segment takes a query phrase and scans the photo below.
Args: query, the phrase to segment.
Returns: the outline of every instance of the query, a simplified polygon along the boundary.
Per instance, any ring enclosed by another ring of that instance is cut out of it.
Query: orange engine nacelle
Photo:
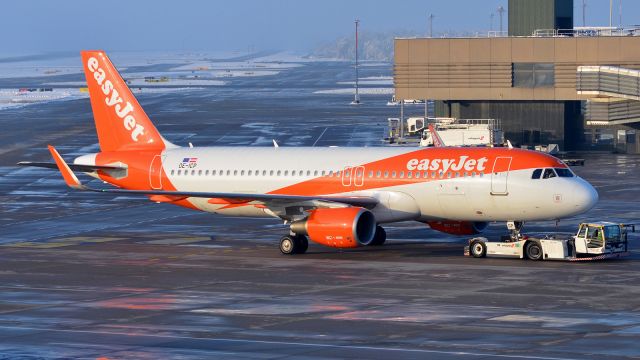
[[[350,207],[346,208],[325,208],[312,210],[307,220],[295,222],[291,224],[291,229],[295,234],[308,235],[310,240],[325,246],[337,248],[354,248],[361,245],[367,245],[372,241],[376,230],[376,223],[374,215],[369,211],[363,208],[357,207]]]
[[[447,221],[430,221],[426,223],[431,227],[431,229],[450,234],[457,235],[473,235],[478,234],[484,231],[488,227],[488,222],[481,222]]]

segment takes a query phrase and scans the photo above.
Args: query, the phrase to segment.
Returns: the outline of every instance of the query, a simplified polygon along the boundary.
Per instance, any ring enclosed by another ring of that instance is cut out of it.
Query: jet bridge
[[[585,116],[588,123],[603,125],[620,125],[640,122],[640,71],[626,68],[611,66],[578,66],[577,71],[577,78],[576,87],[578,94],[592,96],[587,102]]]

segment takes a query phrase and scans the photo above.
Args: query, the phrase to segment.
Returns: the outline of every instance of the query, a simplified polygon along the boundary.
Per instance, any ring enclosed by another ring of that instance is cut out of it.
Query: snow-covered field
[[[359,78],[359,85],[378,85],[376,86],[383,85],[393,85],[393,77],[389,76],[374,76],[370,77]],[[338,84],[343,85],[355,85],[355,81],[344,81],[342,82],[338,82]]]
[[[22,107],[35,104],[57,101],[70,100],[84,98],[88,98],[88,92],[82,91],[78,88],[55,88],[50,91],[41,91],[27,92],[16,89],[0,89],[0,110],[11,108]],[[196,87],[174,87],[172,88],[133,88],[131,89],[134,94],[150,94],[203,89]]]
[[[388,94],[394,94],[394,88],[378,88],[371,87],[367,88],[359,88],[359,94],[375,95]],[[355,88],[343,88],[339,89],[334,89],[322,90],[314,91],[314,94],[333,94],[338,95],[351,94],[355,94]]]

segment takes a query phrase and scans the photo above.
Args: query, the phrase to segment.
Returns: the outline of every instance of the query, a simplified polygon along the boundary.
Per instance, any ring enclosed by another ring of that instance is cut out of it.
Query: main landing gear
[[[280,241],[280,250],[283,254],[287,255],[298,254],[303,254],[307,251],[308,247],[308,240],[306,236],[302,235],[290,235],[288,236],[284,236]]]

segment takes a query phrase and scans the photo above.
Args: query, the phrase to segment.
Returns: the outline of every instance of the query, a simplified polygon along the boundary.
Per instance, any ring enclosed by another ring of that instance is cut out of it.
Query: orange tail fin
[[[101,51],[82,51],[81,54],[91,102],[100,147],[103,152],[125,150],[163,150],[166,146],[165,142],[105,53]]]

